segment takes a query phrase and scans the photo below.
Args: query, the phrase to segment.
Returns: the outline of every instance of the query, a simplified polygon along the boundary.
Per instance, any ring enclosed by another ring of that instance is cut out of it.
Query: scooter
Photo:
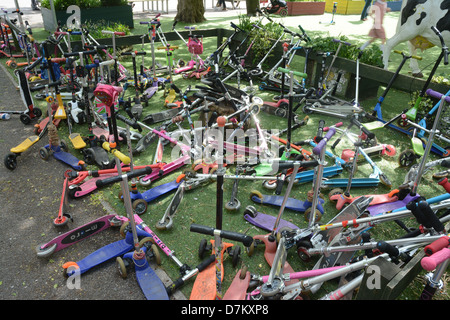
[[[22,123],[26,125],[31,123],[31,121],[36,120],[40,118],[42,114],[42,110],[35,106],[31,94],[31,90],[28,84],[28,80],[26,78],[25,73],[27,69],[24,69],[16,69],[15,72],[19,82],[19,86],[21,93],[22,99],[27,108],[25,111],[15,111],[1,110],[0,113],[9,114],[7,115],[15,114],[19,114],[19,118]],[[42,59],[41,57],[40,60],[36,60],[30,67],[34,67],[35,65],[39,64]]]

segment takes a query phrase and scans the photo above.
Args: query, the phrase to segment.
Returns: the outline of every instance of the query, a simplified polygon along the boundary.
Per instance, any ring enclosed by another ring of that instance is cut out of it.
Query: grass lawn
[[[205,186],[185,193],[184,198],[174,218],[173,229],[160,231],[154,226],[163,215],[173,195],[154,200],[142,218],[170,249],[174,250],[177,257],[180,261],[194,267],[201,261],[198,255],[198,248],[202,238],[213,238],[189,232],[189,227],[193,223],[214,227],[216,223],[216,184],[212,182]],[[236,212],[223,211],[223,229],[247,234],[253,236],[268,233],[248,223],[242,216],[246,205],[254,205],[258,211],[276,216],[279,208],[254,203],[250,198],[250,190],[258,190],[265,195],[274,192],[266,189],[258,181],[240,181],[238,197],[242,207]],[[377,142],[395,145],[397,153],[392,157],[385,156],[374,158],[375,163],[391,180],[393,189],[401,185],[409,168],[400,168],[397,157],[401,151],[411,148],[410,137],[389,129],[383,129],[376,132]],[[268,275],[270,269],[264,258],[264,246],[257,248],[251,258],[242,250],[241,261],[237,268],[233,268],[229,256],[224,261],[225,274],[223,282],[224,293],[241,266],[246,265],[251,273],[262,275]],[[391,89],[382,106],[384,119],[389,119],[408,107],[408,102],[412,100],[412,93]],[[293,141],[308,139],[315,136],[319,119],[325,120],[327,127],[342,120],[312,113],[307,124],[293,132]],[[375,227],[369,231],[375,241],[394,239],[404,233],[394,222],[388,222]],[[120,185],[115,185],[95,192],[92,197],[106,199],[119,214],[126,215],[124,207],[118,196]],[[418,188],[419,194],[428,198],[442,194],[443,190],[432,178],[432,172],[442,170],[439,167],[425,174]],[[258,117],[263,129],[284,129],[287,125],[287,120],[259,112]],[[418,299],[424,285],[422,272],[398,299]],[[229,28],[230,20],[236,23],[240,20],[236,16],[234,19],[224,18],[211,19],[197,25],[198,29]],[[300,261],[294,248],[288,252],[287,259],[295,271],[312,269],[317,258],[307,263]],[[149,102],[149,106],[144,109],[144,115],[165,110],[163,92],[159,90]],[[437,47],[422,53],[423,59],[420,63],[426,77],[440,52]],[[352,196],[389,193],[391,189],[381,184],[375,188],[351,188]],[[307,226],[303,214],[285,209],[282,218],[302,228]],[[333,218],[338,212],[334,204],[327,199],[328,190],[322,190],[325,197],[324,214],[320,223],[325,223]],[[153,163],[156,144],[134,158],[136,166]],[[306,200],[306,194],[311,188],[311,183],[296,184],[289,196],[301,200]],[[178,268],[170,259],[163,257],[161,266],[173,280],[179,277]],[[189,86],[195,87],[200,81],[193,79],[185,79],[176,74],[173,81],[183,91]],[[158,180],[150,187],[138,187],[140,192],[144,192],[153,186],[172,181],[183,171],[180,169]],[[368,162],[360,162],[355,178],[366,178],[374,171]],[[371,112],[378,99],[365,97],[364,92],[360,92],[360,102],[365,111]],[[190,56],[182,41],[175,41],[170,43],[181,47],[174,52],[175,57],[190,61]],[[311,299],[318,299],[337,287],[337,282],[329,281]],[[205,37],[203,59],[215,49],[216,39]],[[224,183],[224,202],[229,201],[234,180],[226,179]],[[344,139],[333,152],[340,157],[343,150],[353,148],[350,142]],[[304,57],[297,56],[290,67],[295,70],[303,71]],[[298,20],[293,17],[283,18],[283,25],[292,29],[297,28]],[[392,54],[389,70],[395,71],[401,59],[399,55]],[[132,34],[147,34],[147,27],[136,22]],[[171,31],[172,19],[162,18],[162,31],[167,32]],[[270,102],[275,93],[266,91],[257,91],[257,95]],[[194,282],[192,278],[181,290],[188,298]],[[326,33],[308,29],[308,25],[302,25],[310,36],[326,36]],[[353,35],[349,32],[346,36],[353,41],[364,42],[369,38]],[[436,75],[449,75],[449,67],[441,64]],[[48,32],[39,29],[34,31],[37,40],[46,38]],[[75,125],[72,131],[87,134],[88,130],[87,126]],[[157,49],[157,61],[165,65],[165,53]],[[449,299],[449,292],[446,288],[442,293],[436,295],[435,299]],[[128,70],[132,70],[131,58],[120,59]],[[168,145],[164,153],[164,160],[170,163],[171,149]],[[60,137],[68,136],[67,125],[62,125],[59,130]],[[417,222],[410,217],[403,221],[411,227],[417,227]],[[148,53],[145,59],[145,66],[151,66],[151,57]],[[133,97],[134,87],[127,89],[126,97]],[[44,110],[47,105],[35,99],[36,104]],[[234,166],[228,166],[227,174],[234,174]],[[344,171],[338,178],[347,178],[349,173]],[[402,44],[394,49],[406,50],[406,45]],[[184,24],[179,23],[176,30],[183,30]],[[300,108],[297,112],[300,118],[305,117]],[[150,46],[146,43],[144,50],[150,53]],[[378,97],[383,93],[384,87],[380,86]],[[409,68],[405,67],[401,72],[407,74]],[[73,155],[80,155],[78,151],[72,149]],[[429,160],[438,159],[431,153]],[[141,50],[141,45],[136,45],[135,50]],[[328,158],[327,163],[331,166],[332,160]],[[73,205],[79,205],[75,199]],[[193,120],[197,119],[198,115],[194,115]],[[344,128],[349,124],[344,121]],[[141,63],[140,56],[136,62]],[[187,128],[187,122],[182,125]],[[398,13],[388,13],[394,15]]]

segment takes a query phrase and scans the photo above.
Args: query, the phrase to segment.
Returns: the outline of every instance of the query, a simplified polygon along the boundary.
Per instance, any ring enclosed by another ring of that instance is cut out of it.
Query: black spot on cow
[[[450,31],[450,0],[443,0],[440,7],[443,11],[447,10],[447,12],[444,17],[443,17],[437,22],[436,27],[440,32],[446,31]]]
[[[401,13],[401,25],[403,25],[408,19],[411,16],[416,12],[416,6],[420,4],[422,4],[428,1],[429,0],[408,0],[406,4]],[[450,2],[450,0],[446,0],[443,2]]]
[[[419,19],[416,20],[416,25],[419,26],[421,22],[427,15],[425,12],[421,12]]]

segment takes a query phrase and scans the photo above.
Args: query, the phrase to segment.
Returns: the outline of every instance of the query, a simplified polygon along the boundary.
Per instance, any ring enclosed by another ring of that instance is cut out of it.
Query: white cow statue
[[[403,0],[401,12],[397,26],[396,34],[391,38],[387,40],[383,50],[383,61],[385,69],[387,69],[389,57],[392,49],[400,43],[407,41],[411,55],[415,55],[416,49],[425,50],[434,46],[441,46],[440,38],[434,32],[430,27],[434,26],[439,30],[447,46],[450,46],[450,0]],[[423,77],[420,71],[418,63],[416,59],[410,59],[410,65],[413,76],[419,77]]]

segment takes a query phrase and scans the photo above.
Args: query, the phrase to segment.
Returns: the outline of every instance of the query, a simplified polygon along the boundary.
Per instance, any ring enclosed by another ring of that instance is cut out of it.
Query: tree
[[[246,0],[247,14],[249,16],[256,16],[256,9],[260,7],[259,4],[260,4],[259,0]]]
[[[202,22],[206,20],[204,16],[205,10],[203,3],[203,0],[179,0],[177,7],[177,14],[175,20],[187,23],[197,23]]]

